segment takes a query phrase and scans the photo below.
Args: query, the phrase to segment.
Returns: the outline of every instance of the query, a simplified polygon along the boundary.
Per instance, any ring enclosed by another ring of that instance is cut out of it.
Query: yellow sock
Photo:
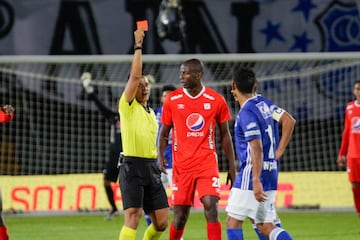
[[[154,224],[150,224],[147,228],[144,234],[143,240],[155,240],[159,239],[163,232],[164,231],[156,231],[156,230],[153,225]]]
[[[119,240],[135,240],[136,234],[136,229],[133,229],[126,226],[123,226],[120,232],[119,236]]]

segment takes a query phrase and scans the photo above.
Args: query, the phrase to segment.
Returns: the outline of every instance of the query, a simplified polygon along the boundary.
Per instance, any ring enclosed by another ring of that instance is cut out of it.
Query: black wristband
[[[136,50],[141,50],[142,48],[142,46],[136,46],[135,44],[134,48],[134,52]]]

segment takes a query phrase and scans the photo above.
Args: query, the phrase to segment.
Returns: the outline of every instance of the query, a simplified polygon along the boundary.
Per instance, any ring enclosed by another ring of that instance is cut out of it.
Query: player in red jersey
[[[345,111],[344,130],[343,128],[342,141],[337,160],[338,166],[344,166],[346,161],[348,176],[349,180],[352,186],[353,197],[356,211],[360,218],[360,80],[355,82],[353,89],[353,93],[356,99],[348,103]]]
[[[13,119],[14,115],[14,108],[10,105],[5,105],[0,108],[0,121],[1,123],[5,123],[10,121]],[[9,239],[6,226],[4,222],[4,220],[2,216],[2,212],[3,208],[2,199],[1,188],[0,190],[0,240],[7,240]]]
[[[170,227],[170,240],[179,240],[183,234],[184,228],[192,205],[195,192],[197,190],[201,201],[204,207],[204,211],[207,223],[207,233],[208,239],[215,240],[221,239],[221,224],[219,220],[217,207],[220,194],[220,182],[216,149],[215,142],[215,135],[216,125],[219,126],[222,147],[229,162],[229,169],[228,180],[232,182],[235,178],[235,159],[232,139],[229,129],[228,122],[231,118],[229,110],[224,97],[212,89],[203,85],[202,80],[204,67],[202,62],[197,59],[191,59],[184,62],[180,68],[180,80],[182,87],[168,94],[163,107],[163,112],[161,120],[163,125],[160,131],[159,140],[159,157],[160,169],[165,172],[163,165],[167,163],[164,155],[170,130],[172,128],[173,166],[173,176],[172,195],[174,215],[174,219]]]

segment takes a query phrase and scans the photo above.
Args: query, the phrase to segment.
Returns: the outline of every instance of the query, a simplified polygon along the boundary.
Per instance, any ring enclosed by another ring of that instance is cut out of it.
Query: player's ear
[[[202,76],[202,72],[196,72],[195,75],[197,79],[201,79]]]
[[[234,81],[232,81],[231,86],[232,91],[236,90],[236,85]]]

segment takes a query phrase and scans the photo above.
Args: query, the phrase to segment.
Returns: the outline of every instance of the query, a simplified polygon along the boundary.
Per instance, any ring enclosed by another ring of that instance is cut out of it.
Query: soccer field
[[[111,221],[104,221],[104,214],[78,214],[52,216],[28,215],[5,215],[5,219],[11,240],[78,240],[117,240],[123,219],[122,214]],[[360,239],[360,221],[354,212],[301,211],[285,211],[279,213],[283,225],[292,235],[294,239],[305,240],[326,240],[330,239],[335,240],[356,240]],[[184,238],[186,240],[206,240],[206,223],[202,212],[192,212],[186,227]],[[246,240],[257,240],[256,236],[248,220],[244,227],[244,235]],[[142,234],[146,226],[145,221],[143,219],[138,230],[137,239],[142,239]],[[220,216],[223,223],[223,239],[226,239],[225,223],[226,215],[223,211]],[[161,238],[161,240],[168,240],[168,229]]]

